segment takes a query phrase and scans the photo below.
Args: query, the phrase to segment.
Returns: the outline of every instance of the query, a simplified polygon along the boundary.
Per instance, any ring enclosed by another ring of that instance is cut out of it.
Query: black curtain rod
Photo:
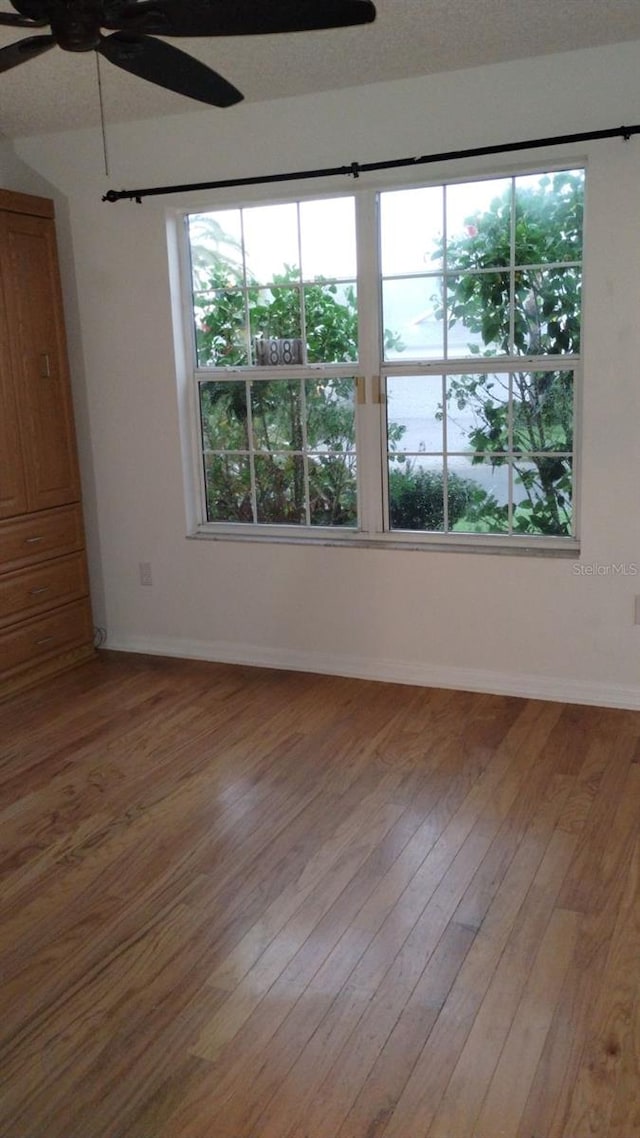
[[[585,142],[619,137],[627,141],[634,135],[640,134],[640,125],[604,129],[596,131],[568,134],[502,144],[385,161],[363,163],[353,162],[349,165],[208,182],[117,191],[110,190],[103,196],[102,201],[113,203],[126,199],[141,203],[144,197],[284,182],[318,178],[340,175],[351,176],[356,180],[362,173],[419,166],[444,161],[450,161],[564,144]]]

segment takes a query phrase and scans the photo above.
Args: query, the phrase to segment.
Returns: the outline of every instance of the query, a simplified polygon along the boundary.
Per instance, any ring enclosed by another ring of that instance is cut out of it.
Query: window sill
[[[580,543],[574,539],[550,538],[528,539],[523,537],[505,539],[498,536],[485,535],[471,539],[466,535],[452,535],[445,538],[437,535],[417,536],[406,534],[401,537],[394,534],[366,535],[353,531],[335,534],[325,530],[317,533],[284,532],[284,527],[275,532],[237,532],[203,526],[186,536],[188,540],[197,540],[263,544],[311,546],[357,549],[398,550],[414,552],[481,554],[569,559],[578,559],[580,555]]]

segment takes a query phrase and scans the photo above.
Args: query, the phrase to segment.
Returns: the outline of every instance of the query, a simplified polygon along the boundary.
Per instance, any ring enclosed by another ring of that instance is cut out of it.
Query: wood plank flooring
[[[640,1138],[640,713],[103,653],[95,661],[0,705],[0,879],[2,906],[0,1021],[0,1135],[4,1138]]]

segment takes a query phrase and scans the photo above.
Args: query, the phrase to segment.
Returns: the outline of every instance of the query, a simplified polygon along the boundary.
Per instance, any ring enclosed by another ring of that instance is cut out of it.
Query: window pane
[[[515,274],[515,320],[514,335],[516,352],[529,355],[543,354],[578,353],[580,348],[581,286],[581,271],[577,268],[556,268],[545,270],[531,270]]]
[[[308,361],[312,363],[339,363],[358,360],[358,323],[356,287],[353,283],[348,285],[328,284],[305,285],[304,290],[305,322],[307,339]]]
[[[509,411],[509,376],[502,374],[451,376],[447,378],[447,451],[452,452],[504,452],[510,450]]]
[[[301,385],[299,381],[273,381],[251,383],[251,403],[254,443],[256,450],[269,452],[287,450],[302,451],[304,442],[302,414]]]
[[[509,354],[510,334],[510,275],[506,273],[489,273],[473,273],[447,277],[447,356],[452,358],[481,355]]]
[[[475,269],[485,267],[499,267],[508,268],[511,262],[511,213],[512,179],[501,179],[451,185],[446,188],[447,269]]]
[[[307,441],[308,449],[312,452],[349,452],[355,450],[355,422],[354,383],[353,379],[320,379],[306,381]]]
[[[391,456],[389,462],[389,526],[393,530],[434,531],[442,532],[444,528],[444,484],[442,459],[419,457],[410,458]]]
[[[387,433],[389,450],[404,453],[441,453],[443,449],[443,437],[442,408],[443,394],[442,377],[438,376],[404,377],[389,377],[387,381]]]
[[[303,279],[309,282],[317,278],[334,279],[355,279],[357,275],[355,212],[354,198],[341,198],[300,203],[300,217]]]
[[[401,275],[426,272],[440,268],[442,264],[443,214],[443,187],[434,187],[411,190],[386,192],[380,196],[381,242],[382,272],[384,276]]]
[[[449,457],[445,484],[442,460],[422,456],[409,458],[391,456],[389,464],[389,504],[391,529],[436,532],[445,531],[445,486],[447,503],[447,529],[453,532],[507,533],[508,527],[509,470],[507,463],[495,467],[476,455],[476,460],[454,457]]]
[[[584,170],[578,170],[518,177],[515,181],[516,213],[516,234],[515,263],[520,265],[552,263],[581,260],[584,199]]]
[[[255,352],[255,338],[297,340],[301,339],[301,322],[300,293],[298,288],[274,288],[272,289],[260,289],[250,290],[249,299],[249,310],[251,337]]]
[[[255,456],[255,467],[257,508],[257,519],[259,523],[282,524],[304,524],[306,520],[303,458],[299,455],[274,454],[270,455]]]
[[[383,317],[385,341],[385,359],[435,359],[444,357],[444,333],[441,276],[392,280],[383,283]]]
[[[195,292],[215,287],[221,283],[241,283],[243,276],[242,232],[240,210],[228,210],[203,214],[191,214],[188,219],[193,286]]]
[[[515,451],[548,451],[565,452],[573,450],[573,372],[516,372],[513,377],[513,446]]]
[[[355,455],[326,455],[309,458],[309,478],[310,520],[312,525],[354,527],[357,523],[357,484]]]
[[[299,275],[298,220],[296,203],[281,205],[249,208],[243,211],[245,253],[247,278],[260,284],[276,282],[278,277],[292,269]]]
[[[480,455],[473,458],[450,457],[448,463],[449,479],[452,484],[452,498],[455,489],[465,500],[460,516],[450,523],[453,532],[470,533],[507,533],[509,528],[509,466],[506,460],[487,461]]]
[[[207,509],[207,520],[213,522],[252,523],[253,519],[249,459],[233,455],[206,455],[204,461],[205,482]]]
[[[246,386],[243,382],[208,382],[200,385],[200,398],[202,437],[203,450],[248,450]]]
[[[570,459],[541,456],[514,459],[514,498],[517,503],[513,519],[514,532],[518,533],[554,536],[570,536],[572,529],[572,464]]]
[[[247,362],[247,323],[244,291],[233,288],[224,289],[195,294],[194,299],[194,315],[198,367],[218,366],[244,366]]]

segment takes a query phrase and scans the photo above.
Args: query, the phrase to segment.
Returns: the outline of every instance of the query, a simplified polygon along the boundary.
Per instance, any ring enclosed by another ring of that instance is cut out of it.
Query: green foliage
[[[302,332],[302,294],[304,299],[308,362],[342,363],[356,360],[358,353],[358,324],[355,288],[319,281],[301,285],[297,268],[288,265],[283,272],[275,275],[268,288],[262,288],[252,283],[244,291],[240,270],[221,263],[210,272],[207,289],[195,295],[197,351],[200,366],[246,366],[249,362],[249,345],[255,338],[278,339],[300,339]]]
[[[394,463],[389,473],[389,510],[392,529],[423,531],[443,531],[445,524],[444,497],[444,477],[441,471],[423,469],[408,460],[401,466]],[[447,480],[448,520],[451,529],[462,519],[498,507],[497,502],[472,481],[454,473],[449,473]]]
[[[196,347],[199,366],[241,366],[247,363],[245,299],[243,291],[237,282],[238,278],[237,270],[228,270],[222,265],[216,265],[208,278],[208,290],[194,294],[194,312],[196,319]]]
[[[254,442],[257,453],[254,462],[257,520],[266,524],[300,524],[305,522],[307,489],[302,453],[306,438],[308,450],[320,452],[309,456],[307,465],[310,524],[327,525],[355,525],[357,518],[353,380],[337,378],[324,385],[300,381],[256,381],[247,385],[244,380],[219,380],[201,385],[201,417],[204,450],[247,451],[249,446],[249,394]],[[194,298],[198,358],[201,366],[241,366],[249,364],[249,344],[254,338],[297,339],[301,337],[301,289],[298,270],[288,265],[265,289],[251,282],[245,292],[239,268],[222,261],[211,268],[204,290]],[[357,308],[354,288],[319,281],[303,285],[307,333],[308,362],[349,362],[357,359]],[[249,460],[216,455],[206,483],[210,520],[253,521]]]
[[[323,382],[296,380],[247,381],[243,379],[202,383],[200,399],[204,451],[248,452],[249,402],[255,451],[256,506],[259,522],[300,525],[306,521],[306,488],[302,452],[307,445],[310,522],[317,525],[354,525],[357,519],[356,488],[355,427],[352,379],[333,379]],[[210,520],[252,521],[249,459],[240,453],[211,456],[208,495]]]
[[[514,463],[517,480],[524,492],[523,498],[513,507],[512,528],[515,534],[532,535],[564,536],[570,532],[572,512],[571,500],[572,482],[570,459],[552,457],[546,459],[540,458],[528,467]],[[461,518],[457,519],[453,526],[454,531],[469,533],[504,533],[508,531],[509,519],[508,505],[498,503],[494,496],[476,487],[477,492],[470,500]]]
[[[482,338],[486,355],[505,354],[538,355],[580,351],[581,272],[578,266],[564,263],[581,260],[583,215],[584,179],[581,172],[563,172],[522,183],[516,180],[515,209],[515,280],[513,301],[514,337],[511,343],[510,243],[512,198],[510,189],[492,201],[488,209],[466,218],[463,235],[448,239],[446,251],[448,268],[459,275],[448,277],[447,318],[450,327],[459,321]],[[475,275],[473,270],[492,268],[504,270]],[[440,260],[444,251],[440,243],[433,255]],[[445,316],[440,302],[439,314]]]
[[[495,198],[488,209],[466,219],[463,235],[447,242],[447,263],[461,274],[448,276],[447,319],[450,327],[459,322],[482,339],[482,347],[470,344],[470,351],[488,357],[499,355],[561,355],[580,351],[581,272],[579,266],[564,263],[581,259],[584,181],[582,172],[563,172],[539,178],[516,180],[515,211],[515,265],[513,297],[510,272],[511,192]],[[514,508],[513,524],[516,532],[564,535],[571,533],[571,474],[569,457],[546,457],[545,452],[570,452],[572,448],[573,397],[571,372],[558,370],[554,372],[514,372],[511,393],[500,375],[462,375],[451,380],[448,390],[448,404],[474,411],[476,424],[468,439],[476,454],[472,461],[503,465],[510,459],[499,451],[510,453],[520,502]],[[469,513],[465,521],[478,528],[504,526],[508,507],[488,506]],[[509,401],[511,396],[512,434],[510,438]],[[505,271],[473,273],[479,268]]]
[[[249,384],[252,428],[257,455],[254,461],[257,517],[262,523],[299,524],[306,522],[306,490],[302,454],[306,431],[309,512],[311,525],[352,526],[357,523],[357,494],[353,384],[352,379],[332,379],[324,383],[297,381],[256,381]],[[350,363],[358,358],[358,320],[355,288],[321,280],[301,284],[297,268],[288,265],[265,289],[250,281],[245,291],[240,268],[224,257],[210,265],[203,287],[194,297],[197,351],[200,366],[241,367],[249,364],[249,345],[255,338],[300,339],[303,297],[307,336],[306,351],[308,363]],[[249,413],[245,380],[219,380],[201,385],[200,403],[204,451],[246,451],[248,447]],[[208,458],[207,493],[209,520],[252,521],[251,485],[248,460],[226,454]],[[397,337],[386,331],[387,345],[401,345]]]

